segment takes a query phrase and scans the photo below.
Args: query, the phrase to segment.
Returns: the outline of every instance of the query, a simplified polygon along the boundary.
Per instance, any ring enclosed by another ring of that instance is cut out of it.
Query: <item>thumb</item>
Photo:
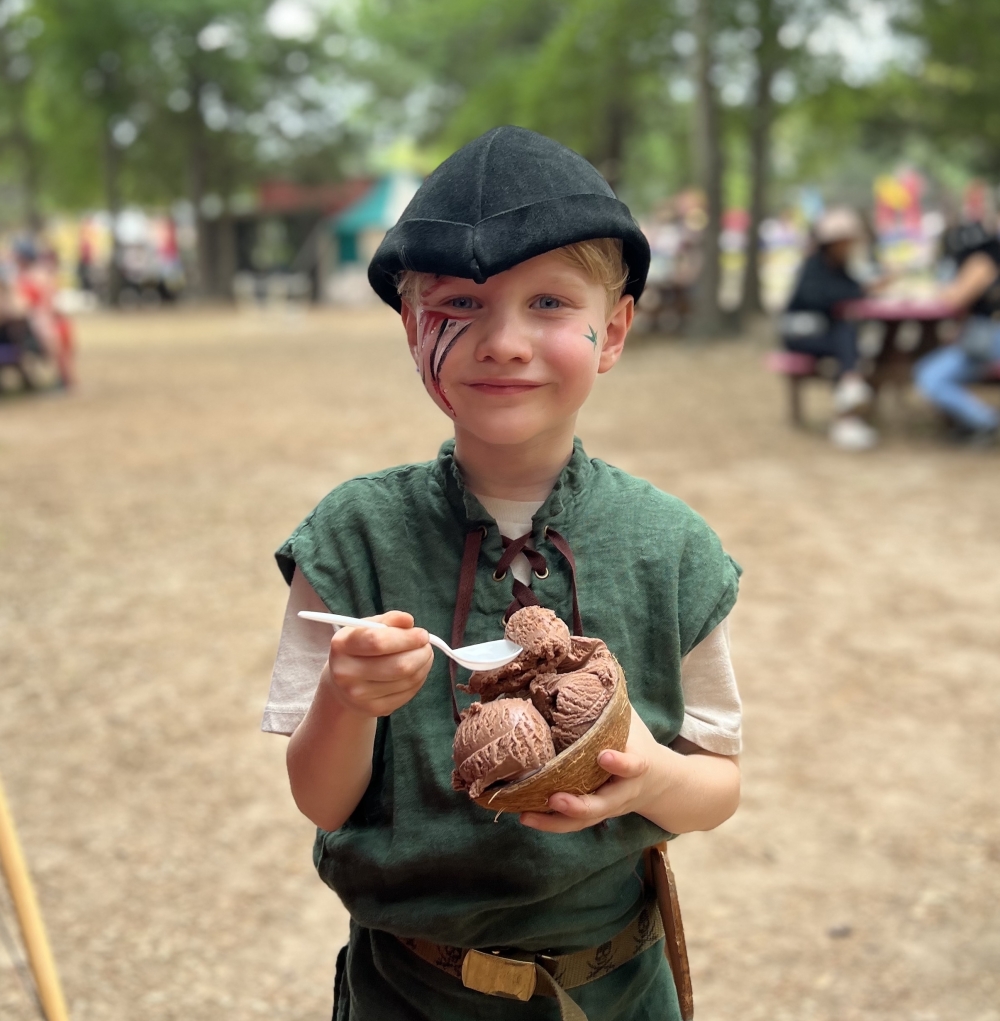
[[[391,627],[406,629],[411,629],[414,625],[414,619],[412,615],[403,611],[391,610],[385,613],[369,618]]]
[[[635,778],[644,774],[648,768],[648,764],[645,758],[639,755],[607,749],[600,754],[598,758],[599,765],[613,775],[624,778]]]

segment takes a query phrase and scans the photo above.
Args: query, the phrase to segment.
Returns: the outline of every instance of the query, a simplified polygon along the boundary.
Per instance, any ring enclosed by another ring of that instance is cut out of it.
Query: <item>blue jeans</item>
[[[915,384],[922,394],[932,403],[969,428],[977,430],[991,430],[1000,426],[1000,413],[992,406],[979,399],[964,386],[984,377],[991,363],[1000,362],[1000,322],[994,326],[991,353],[989,360],[974,359],[957,343],[932,352],[920,360],[914,368]]]

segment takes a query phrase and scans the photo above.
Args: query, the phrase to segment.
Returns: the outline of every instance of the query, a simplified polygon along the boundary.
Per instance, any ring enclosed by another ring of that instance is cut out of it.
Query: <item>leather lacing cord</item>
[[[475,588],[477,568],[483,540],[488,532],[486,526],[479,526],[467,533],[463,553],[450,642],[452,648],[459,648],[463,643]],[[504,551],[493,574],[493,580],[499,582],[504,580],[518,554],[524,553],[536,578],[543,579],[549,576],[548,566],[543,555],[528,546],[533,534],[529,532],[515,540],[502,537]],[[575,559],[568,543],[560,534],[549,526],[544,526],[543,535],[566,560],[570,568],[573,615],[573,635],[583,636],[582,622],[578,601]],[[523,607],[541,604],[531,588],[515,578],[512,591],[513,598],[502,617],[504,627],[512,614]],[[455,691],[457,664],[450,660],[451,697],[454,721],[458,724],[460,717]]]

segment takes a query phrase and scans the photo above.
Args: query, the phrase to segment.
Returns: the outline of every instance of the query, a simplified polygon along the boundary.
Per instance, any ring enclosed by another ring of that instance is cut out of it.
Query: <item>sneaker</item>
[[[874,395],[871,386],[861,379],[853,376],[841,380],[835,389],[833,397],[834,410],[839,414],[843,414],[868,404]]]
[[[995,447],[998,443],[998,427],[973,430],[965,441],[966,446],[977,449],[985,449]]]
[[[960,422],[953,421],[948,424],[946,435],[949,442],[956,446],[984,449],[998,445],[998,427],[976,428]]]
[[[836,420],[832,424],[829,431],[829,438],[834,445],[842,450],[859,451],[868,450],[875,446],[878,441],[878,433],[874,428],[856,416],[847,416]]]

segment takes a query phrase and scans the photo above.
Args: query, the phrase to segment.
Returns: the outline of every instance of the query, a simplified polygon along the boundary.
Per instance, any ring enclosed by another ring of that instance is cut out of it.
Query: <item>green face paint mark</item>
[[[598,338],[596,332],[592,326],[588,323],[589,334],[585,334],[585,339],[589,340],[593,344],[596,350],[597,342]]]

